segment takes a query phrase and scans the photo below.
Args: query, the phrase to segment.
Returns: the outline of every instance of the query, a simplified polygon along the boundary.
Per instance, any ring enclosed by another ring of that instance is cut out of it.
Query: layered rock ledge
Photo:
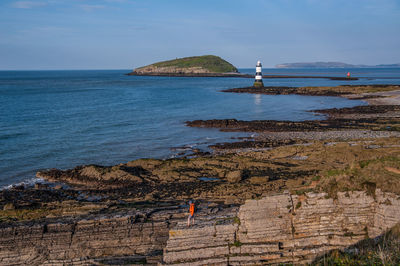
[[[378,189],[370,194],[364,191],[340,192],[333,199],[325,193],[307,192],[303,194],[292,194],[288,192],[263,197],[259,199],[247,200],[245,204],[237,207],[205,207],[200,209],[196,218],[196,224],[190,227],[186,226],[186,213],[184,208],[174,207],[131,211],[98,216],[88,216],[83,219],[63,219],[47,220],[40,223],[22,223],[0,228],[0,265],[19,265],[23,264],[40,265],[99,265],[122,264],[203,265],[258,265],[286,263],[301,264],[310,262],[333,249],[344,249],[364,239],[377,237],[400,221],[400,198],[392,193],[385,193]]]
[[[110,265],[114,262],[138,264],[156,264],[162,260],[162,253],[167,241],[169,229],[176,221],[182,217],[182,211],[176,208],[168,209],[161,209],[153,208],[145,210],[131,210],[125,213],[117,213],[82,217],[55,219],[48,219],[41,221],[26,223],[17,223],[7,227],[1,226],[0,231],[0,265],[6,265]]]
[[[228,217],[213,216],[192,228],[187,228],[181,223],[169,231],[169,236],[163,257],[163,265],[250,265],[281,264],[299,264],[310,263],[317,257],[324,254],[333,249],[343,249],[367,238],[374,238],[383,233],[400,221],[400,201],[397,195],[376,190],[375,195],[368,195],[364,192],[340,192],[335,199],[329,198],[326,193],[306,193],[302,195],[292,195],[288,193],[271,196],[256,200],[249,200],[239,208],[238,212]]]

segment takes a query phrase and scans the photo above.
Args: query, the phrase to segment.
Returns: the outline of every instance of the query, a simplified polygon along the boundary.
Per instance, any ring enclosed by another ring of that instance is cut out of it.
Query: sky
[[[0,0],[0,70],[38,70],[75,69],[131,69],[159,61],[189,56],[213,54],[220,56],[240,68],[254,67],[256,61],[260,59],[265,67],[273,67],[279,63],[329,61],[371,65],[400,63],[400,0],[96,0],[32,0],[28,1],[10,0]]]

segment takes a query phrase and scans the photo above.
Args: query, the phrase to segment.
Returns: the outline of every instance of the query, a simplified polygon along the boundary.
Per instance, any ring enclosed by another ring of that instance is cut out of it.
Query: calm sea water
[[[297,120],[321,119],[307,110],[338,107],[348,107],[365,103],[334,97],[276,96],[223,93],[219,90],[252,85],[252,79],[232,78],[191,78],[141,77],[125,76],[128,70],[111,71],[0,71],[0,187],[33,179],[37,170],[51,168],[70,168],[82,164],[95,164],[110,165],[144,157],[168,158],[176,155],[178,151],[170,148],[183,146],[204,148],[213,143],[231,140],[231,137],[241,135],[237,133],[224,133],[214,129],[185,128],[184,122],[188,120],[233,118],[249,120],[262,119]],[[352,75],[370,78],[351,82],[351,84],[400,84],[400,69],[351,69]],[[273,79],[264,81],[265,85],[302,86],[314,86],[348,84],[346,81],[333,81],[322,79]],[[265,69],[264,74],[335,75],[346,75],[347,69]],[[254,69],[241,69],[245,73],[253,73]],[[374,77],[385,77],[382,79],[370,79]]]

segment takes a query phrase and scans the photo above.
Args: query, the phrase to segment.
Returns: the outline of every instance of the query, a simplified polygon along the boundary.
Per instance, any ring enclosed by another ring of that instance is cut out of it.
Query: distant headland
[[[400,63],[396,64],[390,64],[368,65],[356,65],[339,62],[299,62],[297,63],[287,63],[279,64],[274,67],[279,68],[387,68],[385,67],[394,68],[400,68]]]
[[[141,67],[135,69],[127,75],[141,75],[164,76],[227,76],[236,75],[239,73],[237,68],[230,63],[223,59],[217,56],[213,55],[206,55],[202,56],[195,56],[191,57],[179,58],[172,60],[164,61]]]

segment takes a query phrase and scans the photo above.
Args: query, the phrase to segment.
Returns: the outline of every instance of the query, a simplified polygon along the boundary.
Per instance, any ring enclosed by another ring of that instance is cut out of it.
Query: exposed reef
[[[223,119],[201,120],[187,121],[186,125],[191,127],[218,128],[222,131],[262,132],[300,132],[366,130],[380,132],[385,131],[396,132],[400,132],[400,110],[399,106],[400,98],[400,85],[344,85],[335,87],[268,87],[258,88],[250,87],[224,90],[224,92],[278,95],[282,94],[285,95],[294,94],[312,96],[340,96],[352,99],[363,99],[373,103],[377,103],[380,105],[370,105],[348,108],[317,110],[312,110],[317,114],[323,114],[328,116],[327,118],[320,120],[300,121],[302,122],[267,120],[259,120],[247,121],[232,119]]]
[[[299,122],[268,120],[259,120],[247,121],[232,119],[224,119],[202,120],[187,121],[186,125],[191,127],[214,128],[218,128],[222,131],[229,131],[233,132],[237,131],[244,132],[274,132],[297,131],[301,132],[310,131],[349,130],[356,129],[382,131],[400,131],[400,118],[370,118],[350,119],[346,119],[341,119],[312,120]]]
[[[356,95],[351,98],[353,99],[359,99],[375,97],[379,97],[379,95],[359,95],[365,93],[372,93],[389,91],[400,90],[400,85],[343,85],[335,87],[286,87],[282,86],[276,87],[264,87],[258,88],[252,87],[236,88],[224,90],[222,92],[241,93],[261,94],[276,95],[287,95],[292,94],[312,96],[333,96]]]

